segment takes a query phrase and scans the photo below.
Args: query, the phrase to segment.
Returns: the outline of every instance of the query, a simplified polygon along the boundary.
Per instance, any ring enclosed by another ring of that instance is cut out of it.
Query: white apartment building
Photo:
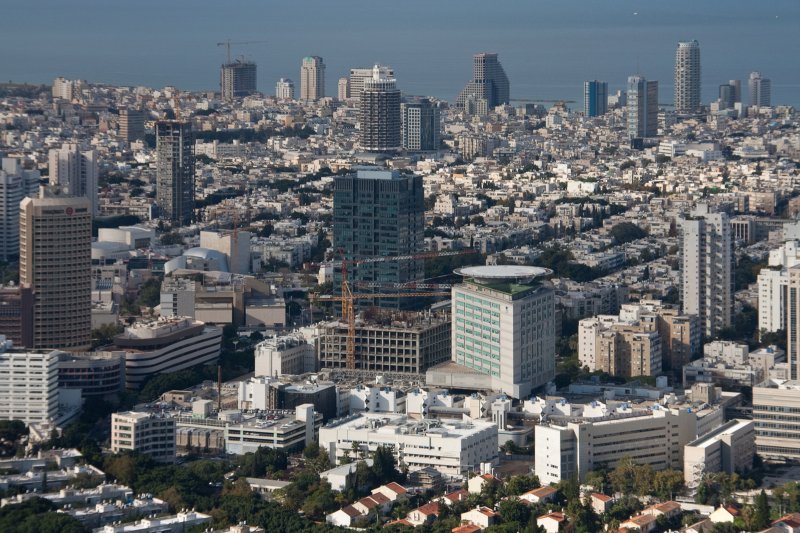
[[[283,375],[296,375],[316,371],[316,353],[315,346],[309,342],[299,333],[285,336],[268,338],[257,345],[255,349],[255,376],[277,377]]]
[[[517,398],[527,397],[533,389],[542,386],[555,377],[555,303],[553,291],[536,283],[534,279],[549,272],[545,269],[531,267],[503,265],[461,268],[456,272],[465,277],[465,282],[452,288],[453,313],[452,346],[454,362],[491,378],[491,388]]]
[[[755,424],[755,436],[756,452],[764,459],[782,462],[800,460],[800,383],[796,380],[768,380],[752,388],[753,398],[753,420]]]
[[[684,449],[684,463],[683,468],[685,484],[690,487],[696,487],[702,479],[705,474],[719,472],[735,473],[748,471],[752,467],[755,450],[755,423],[751,420],[736,420],[730,421],[713,431],[687,444]]]
[[[116,453],[128,451],[149,455],[158,461],[173,462],[176,456],[175,435],[176,424],[175,419],[142,412],[130,412],[112,413],[111,428],[111,452]]]
[[[19,223],[20,203],[24,197],[36,197],[39,187],[39,171],[24,170],[19,160],[12,158],[3,158],[0,170],[0,260],[7,261],[19,255],[20,229]]]
[[[56,352],[42,353],[12,352],[13,344],[0,334],[0,420],[21,420],[27,424],[45,422],[56,419],[59,411],[58,366],[58,356]]]
[[[294,82],[290,79],[285,78],[281,78],[276,84],[275,94],[278,99],[290,100],[294,99],[295,93],[295,89]]]
[[[387,446],[393,451],[398,464],[407,466],[411,472],[430,467],[451,478],[461,478],[469,471],[478,469],[481,463],[494,462],[497,458],[497,425],[489,421],[477,420],[450,420],[446,419],[413,421],[402,415],[383,413],[378,414],[364,413],[332,421],[320,429],[319,438],[320,447],[328,453],[332,464],[339,464],[344,457],[355,459],[357,454],[370,454],[380,446]]]
[[[69,195],[79,197],[85,197],[89,199],[91,206],[91,212],[94,217],[98,214],[98,167],[97,152],[91,149],[84,150],[76,144],[65,144],[59,149],[50,149],[49,154],[49,174],[50,184],[59,186],[68,190]]]
[[[782,247],[770,251],[768,262],[768,267],[761,270],[757,278],[758,288],[758,331],[773,332],[786,329],[786,304],[789,281],[788,269],[800,264],[800,241],[791,240],[784,243]]]

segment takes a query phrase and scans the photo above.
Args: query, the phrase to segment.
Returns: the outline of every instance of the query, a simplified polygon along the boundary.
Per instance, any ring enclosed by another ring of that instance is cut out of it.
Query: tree
[[[500,502],[498,508],[503,521],[504,522],[515,522],[521,525],[527,523],[531,517],[531,510],[529,506],[517,499],[508,499]]]
[[[659,471],[654,473],[652,484],[655,495],[662,500],[669,500],[674,499],[675,495],[683,489],[684,483],[683,473],[670,469]]]
[[[511,477],[506,483],[505,488],[506,495],[516,496],[540,486],[539,478],[535,475],[519,475]]]
[[[635,224],[628,222],[623,222],[613,226],[610,232],[617,242],[617,243],[622,244],[646,237],[648,233]]]
[[[601,530],[601,526],[599,518],[592,508],[588,499],[582,503],[578,497],[569,501],[566,511],[571,523],[571,530],[577,533],[593,533]]]
[[[770,509],[768,499],[763,488],[754,502],[754,513],[752,527],[757,530],[767,528],[770,522]]]
[[[160,303],[161,293],[161,287],[162,281],[157,278],[149,278],[141,287],[136,302],[140,306],[146,306],[151,308],[156,306]]]
[[[396,461],[393,453],[388,447],[382,446],[378,446],[372,456],[373,464],[371,468],[376,482],[380,484],[384,484],[398,479],[399,473],[396,468]]]

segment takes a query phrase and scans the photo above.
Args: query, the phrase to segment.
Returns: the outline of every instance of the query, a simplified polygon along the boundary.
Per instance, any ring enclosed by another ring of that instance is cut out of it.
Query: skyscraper
[[[786,295],[786,323],[785,323],[787,334],[787,361],[789,364],[789,379],[797,380],[800,375],[800,265],[796,265],[788,269],[788,289]]]
[[[19,160],[11,158],[3,158],[0,170],[0,261],[6,261],[19,256],[19,222],[20,202],[26,197],[36,196],[39,188],[39,171],[24,170]]]
[[[396,80],[390,77],[388,68],[378,65],[374,66],[372,79],[366,80],[360,95],[359,119],[360,129],[360,144],[362,149],[367,151],[382,152],[399,150],[402,144],[401,133],[400,100],[400,92],[396,87]]]
[[[290,79],[281,78],[276,84],[276,98],[281,99],[294,99],[295,93],[295,89],[294,82]]]
[[[735,87],[730,84],[723,84],[719,86],[718,100],[719,98],[720,109],[730,109],[734,108],[736,102],[735,99]]]
[[[771,80],[767,78],[763,78],[760,72],[752,72],[749,77],[748,83],[749,95],[749,105],[752,106],[769,107],[771,104]]]
[[[91,206],[91,213],[94,217],[98,212],[98,177],[97,154],[94,150],[83,150],[76,144],[65,144],[59,149],[51,149],[49,153],[49,176],[51,185],[56,185],[67,190],[69,195],[89,198]]]
[[[424,247],[424,202],[422,176],[407,175],[380,169],[362,169],[353,174],[336,177],[334,183],[334,212],[333,216],[334,248],[343,250],[345,259],[405,255],[421,252]],[[399,283],[418,281],[425,275],[421,260],[408,260],[360,264],[348,274],[351,281],[375,281]],[[394,308],[411,308],[415,306],[414,298],[380,299],[368,304]],[[337,271],[334,281],[334,291],[340,291],[341,274]],[[370,290],[358,288],[359,293]]]
[[[195,184],[194,147],[192,137],[191,124],[178,121],[158,121],[156,125],[156,177],[157,193],[156,200],[160,217],[176,225],[185,225],[190,224],[194,217],[194,192]]]
[[[325,96],[325,65],[322,58],[318,56],[310,56],[303,58],[301,68],[301,78],[300,99],[304,101],[315,101]]]
[[[56,188],[43,188],[39,198],[26,198],[20,204],[20,283],[22,288],[32,290],[33,300],[32,349],[47,349],[87,350],[91,343],[91,251],[92,229],[91,205],[87,198],[67,196]]]
[[[348,98],[360,98],[361,92],[363,90],[365,82],[372,79],[373,75],[373,68],[350,68],[349,85]],[[394,72],[392,68],[387,66],[382,66],[386,73],[386,76],[390,78],[394,78]]]
[[[343,77],[338,80],[337,89],[337,96],[338,100],[342,101],[350,98],[350,81],[347,77]]]
[[[607,112],[608,104],[608,83],[595,80],[594,81],[584,81],[584,115],[587,117],[594,117],[603,115]]]
[[[697,40],[679,42],[676,50],[674,100],[676,113],[694,113],[699,110],[701,98],[701,77],[700,48]]]
[[[124,108],[120,109],[119,128],[120,137],[127,142],[131,142],[135,140],[143,140],[145,137],[145,115],[144,111],[138,109]]]
[[[508,78],[500,62],[496,53],[483,53],[473,55],[473,75],[472,79],[461,92],[456,101],[456,107],[465,108],[467,100],[485,100],[487,108],[491,109],[499,105],[506,104],[510,102],[510,86]]]
[[[733,309],[733,269],[734,265],[733,244],[729,219],[725,213],[710,213],[707,205],[699,204],[688,219],[680,220],[681,290],[683,313],[699,315],[702,334],[708,338],[714,337],[723,329],[731,325]]]
[[[426,98],[417,98],[401,103],[402,131],[402,144],[404,149],[412,152],[435,151],[439,149],[440,139],[440,115],[439,108]]]
[[[657,135],[658,122],[658,81],[648,81],[643,77],[637,75],[628,77],[627,106],[628,133],[630,138],[636,138],[653,137]]]
[[[231,101],[235,98],[245,97],[255,93],[257,90],[257,68],[255,63],[241,58],[221,65],[220,83],[222,100]]]

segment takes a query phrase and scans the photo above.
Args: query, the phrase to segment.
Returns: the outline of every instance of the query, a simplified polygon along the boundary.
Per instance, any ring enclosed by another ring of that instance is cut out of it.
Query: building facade
[[[630,76],[628,80],[627,103],[627,113],[628,135],[630,139],[653,137],[657,136],[658,130],[658,81],[649,81],[640,76]]]
[[[753,420],[755,424],[755,437],[756,453],[765,460],[781,462],[788,461],[795,462],[800,460],[800,407],[800,382],[793,380],[768,380],[752,388],[753,400]]]
[[[337,99],[341,101],[347,100],[350,96],[350,81],[348,77],[343,77],[338,80],[337,87]]]
[[[367,81],[373,78],[373,74],[374,68],[354,68],[350,70],[348,88],[347,98],[360,99],[361,93]],[[388,66],[380,66],[385,70],[387,78],[394,78],[394,70]],[[341,86],[341,79],[340,81],[340,88]]]
[[[123,141],[130,142],[137,140],[143,140],[145,137],[145,112],[139,109],[127,108],[120,109],[119,122],[119,134]]]
[[[399,150],[402,146],[400,109],[401,105],[401,97],[394,78],[390,76],[388,68],[377,65],[373,69],[373,77],[365,80],[359,98],[359,113],[360,143],[361,149],[368,151],[382,152]]]
[[[317,362],[315,346],[300,335],[288,335],[284,336],[269,338],[259,343],[255,349],[255,376],[277,377],[283,375],[298,375],[316,370]]]
[[[75,144],[67,144],[58,149],[52,149],[49,153],[49,175],[50,185],[61,187],[71,196],[88,198],[91,204],[91,212],[93,216],[97,215],[98,209],[98,172],[97,153],[93,150],[84,150]]]
[[[160,217],[176,225],[189,225],[194,219],[195,191],[195,165],[191,123],[175,121],[158,121],[156,125],[156,169],[157,203]]]
[[[110,448],[113,453],[132,452],[151,456],[154,460],[162,462],[174,462],[176,457],[175,435],[176,425],[173,418],[159,416],[147,413],[130,411],[130,412],[113,413],[111,420],[111,444]]]
[[[731,420],[712,432],[686,445],[684,449],[684,463],[683,468],[685,484],[689,487],[696,487],[702,480],[705,475],[718,472],[735,473],[744,473],[752,469],[755,450],[755,426],[753,420]]]
[[[33,353],[12,351],[13,344],[0,335],[0,420],[20,420],[27,424],[51,421],[56,418],[59,410],[58,357],[53,353]]]
[[[478,101],[484,101],[487,108],[492,109],[497,106],[510,103],[510,87],[509,80],[500,62],[496,53],[488,53],[484,52],[473,55],[473,76],[459,95],[456,101],[456,107],[463,108],[468,107],[467,100]]]
[[[295,95],[295,88],[294,83],[291,79],[281,78],[276,84],[276,88],[275,92],[276,98],[281,99],[290,100],[294,99]]]
[[[771,104],[771,80],[763,77],[760,72],[752,72],[749,77],[748,81],[749,99],[749,106],[769,107]]]
[[[25,198],[20,205],[20,284],[23,289],[29,289],[33,296],[32,344],[29,348],[42,349],[87,350],[91,344],[91,250],[92,228],[91,206],[88,198],[63,197],[56,191],[43,189],[41,198]]]
[[[675,69],[674,104],[676,113],[695,113],[700,109],[701,93],[701,76],[700,47],[697,40],[679,42],[676,50]]]
[[[608,82],[594,80],[584,82],[584,116],[589,117],[601,116],[607,113],[608,105]]]
[[[220,73],[220,86],[222,99],[227,101],[251,95],[257,92],[257,68],[255,63],[242,59],[237,59],[232,62],[223,64]]]
[[[419,98],[401,103],[402,133],[402,149],[412,152],[435,151],[439,149],[441,128],[440,121],[440,112],[438,107],[427,98]]]
[[[8,158],[3,158],[0,170],[0,260],[5,261],[16,259],[19,255],[19,247],[20,233],[19,228],[20,202],[26,197],[37,197],[40,177],[38,171],[23,170],[20,159]]]
[[[325,97],[325,65],[322,58],[318,56],[309,56],[302,59],[300,78],[301,87],[300,90],[300,100],[307,101],[315,101]]]

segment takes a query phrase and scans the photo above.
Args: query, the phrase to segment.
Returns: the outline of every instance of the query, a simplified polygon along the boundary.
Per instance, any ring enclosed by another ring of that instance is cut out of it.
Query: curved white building
[[[139,323],[127,328],[124,333],[116,337],[114,343],[118,349],[126,350],[126,385],[128,389],[137,388],[151,375],[178,371],[198,365],[210,363],[218,359],[221,349],[222,329],[183,317],[163,317],[155,321]]]

